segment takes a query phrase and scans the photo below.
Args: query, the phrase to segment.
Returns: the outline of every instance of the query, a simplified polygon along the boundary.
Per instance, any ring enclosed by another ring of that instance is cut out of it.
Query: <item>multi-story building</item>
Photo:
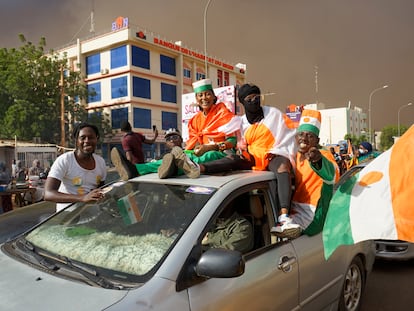
[[[245,79],[245,65],[241,66],[234,65],[215,58],[210,57],[181,45],[181,42],[171,42],[141,28],[130,24],[128,18],[119,17],[112,23],[111,31],[94,37],[83,40],[78,39],[76,43],[58,50],[57,52],[66,54],[72,70],[80,70],[85,77],[85,82],[91,94],[87,101],[87,109],[91,113],[100,108],[109,115],[114,135],[105,138],[105,143],[102,149],[103,155],[107,160],[109,149],[120,144],[121,138],[120,127],[121,121],[127,119],[135,131],[140,132],[150,138],[153,134],[152,130],[154,125],[158,128],[160,133],[156,143],[152,146],[144,145],[144,152],[147,159],[160,155],[164,150],[164,141],[163,130],[173,127],[181,129],[181,95],[192,92],[192,82],[208,77],[213,80],[213,87],[219,87],[243,84]]]
[[[366,114],[360,107],[345,107],[325,109],[323,104],[317,103],[319,104],[310,104],[305,106],[305,108],[319,110],[321,114],[320,143],[323,146],[333,144],[337,144],[339,141],[344,140],[345,135],[348,134],[354,135],[358,137],[364,134],[366,135],[367,127],[366,119]]]

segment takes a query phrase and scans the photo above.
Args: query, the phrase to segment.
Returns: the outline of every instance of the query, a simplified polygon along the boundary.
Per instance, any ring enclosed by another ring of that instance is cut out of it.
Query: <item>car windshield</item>
[[[57,214],[28,234],[25,239],[36,247],[47,251],[52,254],[99,268],[107,269],[136,276],[141,276],[147,273],[158,264],[212,195],[215,189],[201,187],[177,185],[165,185],[156,183],[136,182],[118,182],[106,189],[105,199],[97,203],[77,203]]]

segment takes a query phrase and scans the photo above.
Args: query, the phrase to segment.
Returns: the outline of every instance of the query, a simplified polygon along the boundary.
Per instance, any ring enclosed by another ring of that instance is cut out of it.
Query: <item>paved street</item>
[[[361,310],[359,311],[396,311],[413,310],[414,300],[414,294],[412,286],[414,278],[414,261],[400,262],[396,262],[376,261],[373,271],[369,277]]]

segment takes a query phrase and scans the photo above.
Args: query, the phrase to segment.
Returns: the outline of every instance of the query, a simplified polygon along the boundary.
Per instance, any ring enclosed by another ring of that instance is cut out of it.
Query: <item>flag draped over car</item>
[[[402,240],[414,243],[414,207],[413,203],[414,193],[414,124],[392,147],[371,162],[357,174],[351,177],[337,189],[331,201],[323,231],[323,241],[326,260],[333,253],[338,246],[354,244],[361,241],[375,239]]]

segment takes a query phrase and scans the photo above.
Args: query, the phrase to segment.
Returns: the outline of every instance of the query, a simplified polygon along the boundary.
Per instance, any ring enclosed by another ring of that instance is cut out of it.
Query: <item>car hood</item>
[[[64,309],[81,311],[102,310],[122,299],[129,291],[114,290],[94,287],[54,276],[17,261],[0,252],[0,299],[3,311],[10,310],[60,310]]]

